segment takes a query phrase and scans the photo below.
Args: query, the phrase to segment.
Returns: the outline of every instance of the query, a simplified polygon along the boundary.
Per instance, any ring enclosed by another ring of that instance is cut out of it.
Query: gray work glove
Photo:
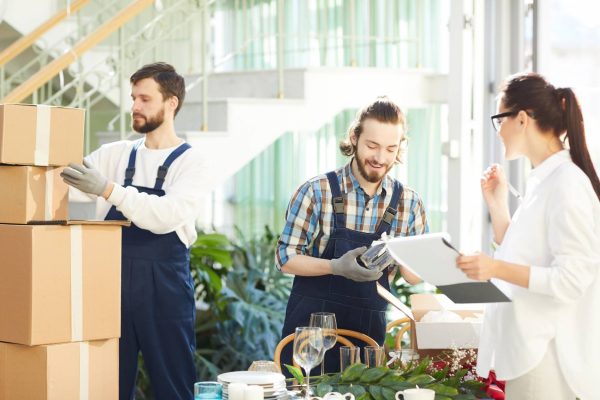
[[[91,164],[84,160],[82,165],[71,163],[60,174],[64,181],[69,185],[85,193],[94,194],[100,196],[104,193],[108,183],[107,179],[102,176],[99,171],[94,168]]]
[[[349,251],[339,258],[331,260],[332,274],[341,276],[359,282],[376,281],[382,276],[383,272],[368,269],[361,266],[357,263],[356,258],[367,250],[367,248],[363,246]]]

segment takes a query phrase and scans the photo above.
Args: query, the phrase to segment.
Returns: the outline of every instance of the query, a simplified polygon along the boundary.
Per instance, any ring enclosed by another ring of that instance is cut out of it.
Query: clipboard
[[[456,266],[456,257],[461,254],[452,246],[449,234],[445,233],[431,233],[420,235],[390,238],[385,241],[388,252],[397,262],[427,282],[435,286],[455,303],[484,303],[507,302],[511,301],[499,288],[490,281],[476,281],[469,278]]]

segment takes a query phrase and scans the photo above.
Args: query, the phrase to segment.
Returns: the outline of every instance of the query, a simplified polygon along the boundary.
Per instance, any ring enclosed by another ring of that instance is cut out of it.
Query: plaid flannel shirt
[[[299,187],[291,199],[286,214],[286,223],[278,242],[275,258],[277,268],[281,269],[294,255],[307,255],[319,258],[324,251],[334,226],[334,215],[331,190],[326,175],[323,174],[309,180]],[[346,217],[346,228],[362,232],[374,233],[392,197],[394,179],[386,175],[382,183],[373,197],[369,197],[361,187],[352,172],[351,162],[336,171],[341,187]],[[390,237],[418,235],[428,232],[428,227],[425,210],[421,199],[415,191],[405,186],[399,201],[397,213],[391,224]]]

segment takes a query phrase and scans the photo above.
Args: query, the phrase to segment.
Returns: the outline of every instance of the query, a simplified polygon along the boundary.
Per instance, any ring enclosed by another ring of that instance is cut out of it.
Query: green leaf
[[[385,367],[377,367],[375,368],[368,368],[364,370],[360,377],[360,381],[367,384],[374,383],[378,381],[388,374],[389,369]]]
[[[436,394],[435,396],[435,400],[453,400],[452,398],[447,396],[441,395]]]
[[[453,396],[453,400],[477,400],[477,398],[475,395],[471,394],[460,394],[454,397]]]
[[[362,396],[356,397],[356,400],[373,400],[372,396],[367,392],[366,392],[361,395]]]
[[[464,369],[461,369],[457,371],[454,376],[458,378],[460,380],[467,374],[468,370]]]
[[[422,360],[410,373],[412,376],[424,374],[431,362],[431,360],[428,356],[422,359]]]
[[[298,382],[300,385],[304,384],[304,377],[302,372],[300,368],[291,365],[285,364],[284,363],[285,366],[292,375]]]
[[[382,387],[381,392],[382,395],[384,399],[395,399],[395,395],[397,391],[384,387]]]
[[[442,380],[446,378],[448,374],[449,370],[449,368],[450,367],[446,366],[441,370],[439,370],[433,373],[432,376],[437,380]]]
[[[365,388],[363,386],[354,384],[349,386],[346,391],[340,393],[344,394],[347,392],[351,393],[356,397],[354,398],[358,398],[367,392]]]
[[[219,246],[224,247],[229,246],[230,242],[226,235],[222,234],[214,233],[210,233],[208,234],[200,234],[197,239],[195,243],[196,246],[219,247]]]
[[[316,388],[316,392],[319,397],[323,397],[325,394],[333,391],[333,387],[331,385],[324,383],[319,383]]]
[[[220,277],[214,270],[210,269],[205,269],[204,272],[208,275],[210,282],[211,287],[212,287],[215,292],[220,292],[222,288],[222,282]]]
[[[412,376],[405,381],[413,385],[423,385],[428,384],[436,380],[431,376],[426,374],[422,374],[420,375]]]
[[[433,383],[425,386],[426,388],[434,390],[436,394],[448,396],[454,396],[458,394],[459,393],[457,389],[453,387],[447,386],[443,384],[439,383]]]
[[[367,367],[363,364],[358,363],[352,365],[345,370],[342,374],[341,379],[342,377],[342,382],[353,382],[358,380],[363,372]]]
[[[401,376],[392,374],[388,374],[382,379],[378,383],[380,386],[389,388],[396,391],[403,390],[411,386],[405,382],[405,378]]]
[[[377,385],[369,385],[368,388],[368,390],[372,397],[376,400],[386,400],[383,395],[382,392],[382,387],[381,387]]]
[[[467,380],[462,383],[463,386],[470,388],[478,389],[482,389],[485,387],[485,383],[477,380]]]

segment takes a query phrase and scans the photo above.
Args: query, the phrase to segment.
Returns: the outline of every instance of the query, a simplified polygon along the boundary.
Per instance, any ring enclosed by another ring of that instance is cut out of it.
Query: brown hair
[[[133,86],[142,79],[151,78],[158,83],[160,91],[164,100],[165,100],[173,96],[178,98],[178,105],[174,113],[176,116],[183,103],[185,96],[185,82],[183,77],[177,73],[172,65],[162,62],[158,62],[145,65],[133,74],[130,78],[130,82]]]
[[[541,131],[550,132],[559,139],[565,131],[571,157],[573,161],[589,178],[595,192],[600,200],[600,183],[587,147],[582,113],[576,97],[571,88],[556,88],[545,80],[541,75],[534,73],[524,73],[511,76],[502,88],[502,104],[509,110],[518,111],[522,110],[531,114]]]
[[[357,112],[355,119],[351,124],[347,133],[347,137],[340,142],[339,147],[342,153],[347,156],[351,156],[355,154],[356,150],[356,146],[352,144],[351,137],[354,135],[358,141],[363,129],[363,124],[365,120],[371,118],[383,123],[400,124],[405,131],[406,127],[406,122],[404,114],[398,105],[393,102],[386,96],[381,96],[376,98],[373,102]],[[400,149],[396,156],[396,162],[402,162],[403,151]]]

